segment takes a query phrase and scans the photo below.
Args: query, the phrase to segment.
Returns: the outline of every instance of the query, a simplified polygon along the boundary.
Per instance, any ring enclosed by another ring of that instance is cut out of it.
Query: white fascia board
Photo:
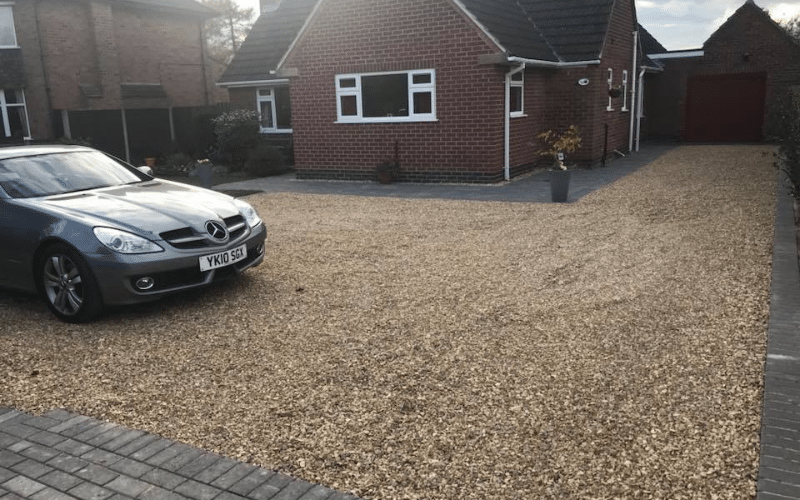
[[[600,59],[586,61],[566,62],[558,62],[529,59],[512,56],[508,58],[509,62],[522,63],[529,67],[546,67],[559,68],[582,67],[602,64]]]

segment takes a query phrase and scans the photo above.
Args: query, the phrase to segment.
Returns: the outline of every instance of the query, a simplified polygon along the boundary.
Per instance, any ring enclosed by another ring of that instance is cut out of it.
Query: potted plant
[[[539,153],[552,157],[553,161],[551,171],[551,196],[553,202],[565,202],[568,196],[570,173],[564,162],[566,153],[572,153],[576,151],[580,148],[581,142],[580,132],[577,126],[571,124],[567,130],[559,134],[549,130],[536,136],[547,145],[547,149]]]
[[[389,184],[394,182],[399,172],[399,163],[395,160],[388,160],[379,164],[376,168],[377,177],[379,182],[383,184]]]
[[[622,96],[622,89],[619,85],[614,87],[610,87],[608,91],[608,93],[609,97],[614,98],[618,98]]]

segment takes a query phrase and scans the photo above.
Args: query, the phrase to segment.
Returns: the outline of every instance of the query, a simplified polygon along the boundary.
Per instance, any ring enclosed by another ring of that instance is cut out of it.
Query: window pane
[[[2,6],[0,9],[0,46],[16,46],[16,40],[13,22],[12,7],[10,6]]]
[[[521,72],[517,72],[519,73],[516,73],[511,76],[511,80],[514,81],[520,82],[523,81],[523,73]]]
[[[277,129],[291,129],[291,114],[290,95],[288,87],[280,87],[275,89],[276,118],[277,122]]]
[[[8,90],[8,89],[4,91],[5,99],[7,104],[21,104],[22,102],[21,91],[15,90]]]
[[[274,128],[272,106],[272,101],[265,101],[259,101],[260,121],[260,126],[263,128],[267,128],[269,129]]]
[[[356,86],[356,79],[354,78],[347,78],[343,79],[339,79],[339,88],[355,88]]]
[[[11,137],[22,139],[29,136],[28,126],[24,107],[20,106],[9,107],[8,110],[9,123],[11,130]]]
[[[271,96],[272,94],[272,89],[259,89],[257,93],[261,96]]]
[[[363,117],[386,117],[409,116],[408,89],[408,74],[397,74],[366,76],[362,77],[362,95]]]
[[[357,116],[357,100],[356,96],[343,96],[340,98],[341,108],[341,116]]]
[[[433,112],[432,107],[432,96],[430,92],[416,92],[413,94],[414,110],[414,114],[429,114]]]
[[[522,88],[512,86],[510,89],[510,110],[513,114],[513,112],[522,112]]]
[[[428,84],[432,82],[432,75],[429,73],[425,74],[414,74],[412,77],[413,84]]]

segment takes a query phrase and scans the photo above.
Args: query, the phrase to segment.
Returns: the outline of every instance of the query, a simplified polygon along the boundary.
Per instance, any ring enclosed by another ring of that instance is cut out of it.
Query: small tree
[[[550,156],[554,159],[554,166],[564,170],[568,169],[563,162],[565,153],[572,153],[578,150],[581,145],[580,129],[574,125],[570,125],[567,130],[560,134],[554,132],[551,130],[538,134],[537,138],[546,144],[547,149],[539,152],[539,154]]]
[[[259,117],[257,112],[253,110],[234,110],[222,114],[212,120],[214,124],[214,130],[221,159],[226,162],[231,170],[237,171],[242,169],[252,149],[258,144],[260,138]]]
[[[204,35],[206,47],[206,53],[211,71],[211,77],[214,82],[219,79],[248,34],[256,17],[252,8],[242,8],[235,0],[201,0],[204,4],[221,14],[210,19],[204,24]]]

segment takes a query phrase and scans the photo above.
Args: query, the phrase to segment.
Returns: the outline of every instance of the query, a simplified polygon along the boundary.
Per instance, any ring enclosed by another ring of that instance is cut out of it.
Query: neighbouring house
[[[210,80],[204,52],[203,21],[218,14],[195,0],[26,0],[0,3],[0,79],[4,90],[0,97],[1,116],[0,137],[8,142],[53,140],[62,137],[91,139],[94,145],[122,158],[139,160],[146,156],[154,156],[178,139],[181,110],[214,104],[215,83]]]
[[[754,142],[770,137],[779,101],[791,88],[800,85],[800,45],[763,10],[752,1],[748,0],[709,37],[702,47],[695,50],[669,51],[654,45],[644,47],[646,54],[661,65],[664,71],[658,76],[649,77],[645,86],[645,131],[648,137],[678,139],[697,142]]]
[[[229,99],[232,107],[243,109],[256,109],[259,113],[261,132],[278,145],[290,145],[292,141],[291,105],[289,87],[289,79],[276,74],[275,69],[309,16],[317,0],[261,0],[261,14],[254,24],[248,36],[216,84],[228,89]]]
[[[643,66],[661,71],[643,57],[639,45],[637,17],[633,0],[288,0],[269,3],[218,85],[229,88],[232,106],[260,109],[263,132],[292,136],[297,178],[374,179],[377,165],[388,160],[400,163],[400,180],[423,181],[495,182],[522,173],[545,161],[537,135],[549,129],[560,133],[573,124],[579,127],[583,141],[581,149],[567,158],[567,162],[593,166],[630,149],[637,134],[637,109]]]

